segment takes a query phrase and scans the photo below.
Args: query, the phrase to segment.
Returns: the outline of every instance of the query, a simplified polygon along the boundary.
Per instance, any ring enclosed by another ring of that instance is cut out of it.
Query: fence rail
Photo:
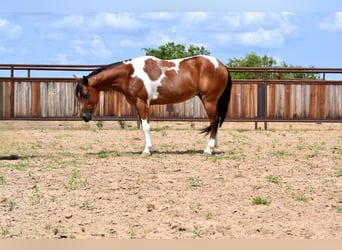
[[[230,68],[231,73],[255,73],[256,79],[233,79],[233,85],[231,97],[231,102],[226,119],[230,121],[254,121],[259,122],[282,121],[319,122],[342,122],[342,68]],[[74,96],[75,82],[72,74],[81,76],[103,65],[48,65],[0,64],[0,120],[79,120],[79,104]],[[152,106],[151,119],[156,120],[206,120],[206,113],[199,98],[195,97],[185,102],[172,105],[158,105]],[[129,105],[121,93],[108,91],[100,93],[100,101],[94,117],[98,120],[136,120],[136,110]],[[281,79],[284,73],[295,73],[318,74],[320,79]],[[331,74],[334,79],[328,79]]]

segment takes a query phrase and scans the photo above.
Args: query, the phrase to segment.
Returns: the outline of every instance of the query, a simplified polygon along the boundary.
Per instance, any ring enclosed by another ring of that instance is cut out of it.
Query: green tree
[[[257,54],[253,52],[248,54],[241,58],[235,58],[229,59],[227,66],[230,67],[249,67],[268,68],[272,67],[291,68],[302,68],[299,66],[289,65],[283,61],[278,65],[276,60],[272,57],[266,55],[262,56],[257,55]],[[294,72],[292,73],[271,73],[267,76],[269,80],[270,79],[288,79],[292,78],[309,79],[318,79],[320,78],[319,74],[298,72]],[[251,72],[232,72],[232,79],[256,79],[265,78],[264,72],[257,73]]]
[[[159,58],[162,59],[174,59],[181,58],[198,55],[210,55],[210,53],[207,49],[202,46],[191,45],[187,47],[185,45],[181,44],[176,44],[173,42],[169,42],[165,44],[160,46],[156,49],[150,48],[143,48],[143,50],[145,50],[146,55],[154,56]]]
[[[245,57],[241,58],[235,58],[229,59],[227,66],[230,67],[259,67],[263,68],[270,67],[274,67],[276,64],[276,60],[273,58],[266,55],[262,56],[262,57],[257,55],[256,53],[252,52],[253,53],[246,54]],[[262,73],[246,72],[232,72],[232,78],[235,79],[247,79],[264,78],[264,74]]]

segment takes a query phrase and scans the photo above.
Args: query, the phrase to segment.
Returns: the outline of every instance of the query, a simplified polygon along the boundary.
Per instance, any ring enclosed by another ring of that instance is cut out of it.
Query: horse
[[[169,60],[164,60],[151,56],[143,56],[107,65],[97,69],[82,78],[77,78],[77,83],[75,91],[75,95],[81,104],[80,115],[82,119],[86,122],[90,121],[99,99],[99,92],[104,91],[113,90],[121,92],[126,98],[129,104],[135,106],[145,138],[145,147],[142,153],[144,155],[151,155],[151,149],[152,145],[150,133],[149,114],[150,105],[180,103],[196,96],[199,97],[203,104],[210,122],[210,125],[202,130],[201,133],[210,134],[208,143],[204,151],[207,154],[212,154],[214,149],[218,143],[218,128],[221,127],[225,119],[230,100],[232,82],[229,70],[224,64],[214,57],[205,55]]]

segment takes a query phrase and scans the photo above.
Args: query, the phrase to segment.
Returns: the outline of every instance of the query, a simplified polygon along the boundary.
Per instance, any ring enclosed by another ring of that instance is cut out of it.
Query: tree
[[[291,68],[302,68],[299,66],[289,65],[283,61],[278,65],[276,60],[272,57],[265,55],[261,57],[256,54],[257,53],[252,52],[252,53],[247,54],[242,58],[237,58],[229,59],[227,67],[251,67],[268,68],[272,67]],[[306,79],[318,79],[320,78],[319,74],[299,72],[295,72],[293,73],[271,73],[268,75],[268,79],[289,79],[293,78]],[[266,76],[262,73],[246,72],[232,72],[232,79],[258,79],[263,78]]]
[[[169,42],[164,45],[159,46],[158,49],[148,48],[143,48],[144,51],[145,49],[146,55],[154,56],[161,59],[174,59],[181,58],[198,55],[210,55],[210,52],[202,46],[190,45],[187,49],[185,45],[181,44],[176,44],[173,42]]]
[[[264,68],[269,67],[274,67],[276,64],[276,60],[273,58],[266,55],[262,57],[253,52],[253,53],[246,54],[244,58],[237,58],[229,59],[227,66],[228,67],[260,67]],[[232,72],[232,78],[235,79],[247,79],[264,78],[263,73],[245,72]]]

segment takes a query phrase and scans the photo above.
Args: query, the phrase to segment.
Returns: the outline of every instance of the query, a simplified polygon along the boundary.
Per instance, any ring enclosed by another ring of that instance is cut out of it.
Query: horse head
[[[92,119],[92,115],[96,108],[98,102],[99,96],[98,91],[93,87],[89,86],[88,82],[88,78],[84,75],[83,78],[79,79],[78,80],[75,91],[75,94],[82,106],[81,109],[81,115],[82,119],[86,122],[90,121]]]

